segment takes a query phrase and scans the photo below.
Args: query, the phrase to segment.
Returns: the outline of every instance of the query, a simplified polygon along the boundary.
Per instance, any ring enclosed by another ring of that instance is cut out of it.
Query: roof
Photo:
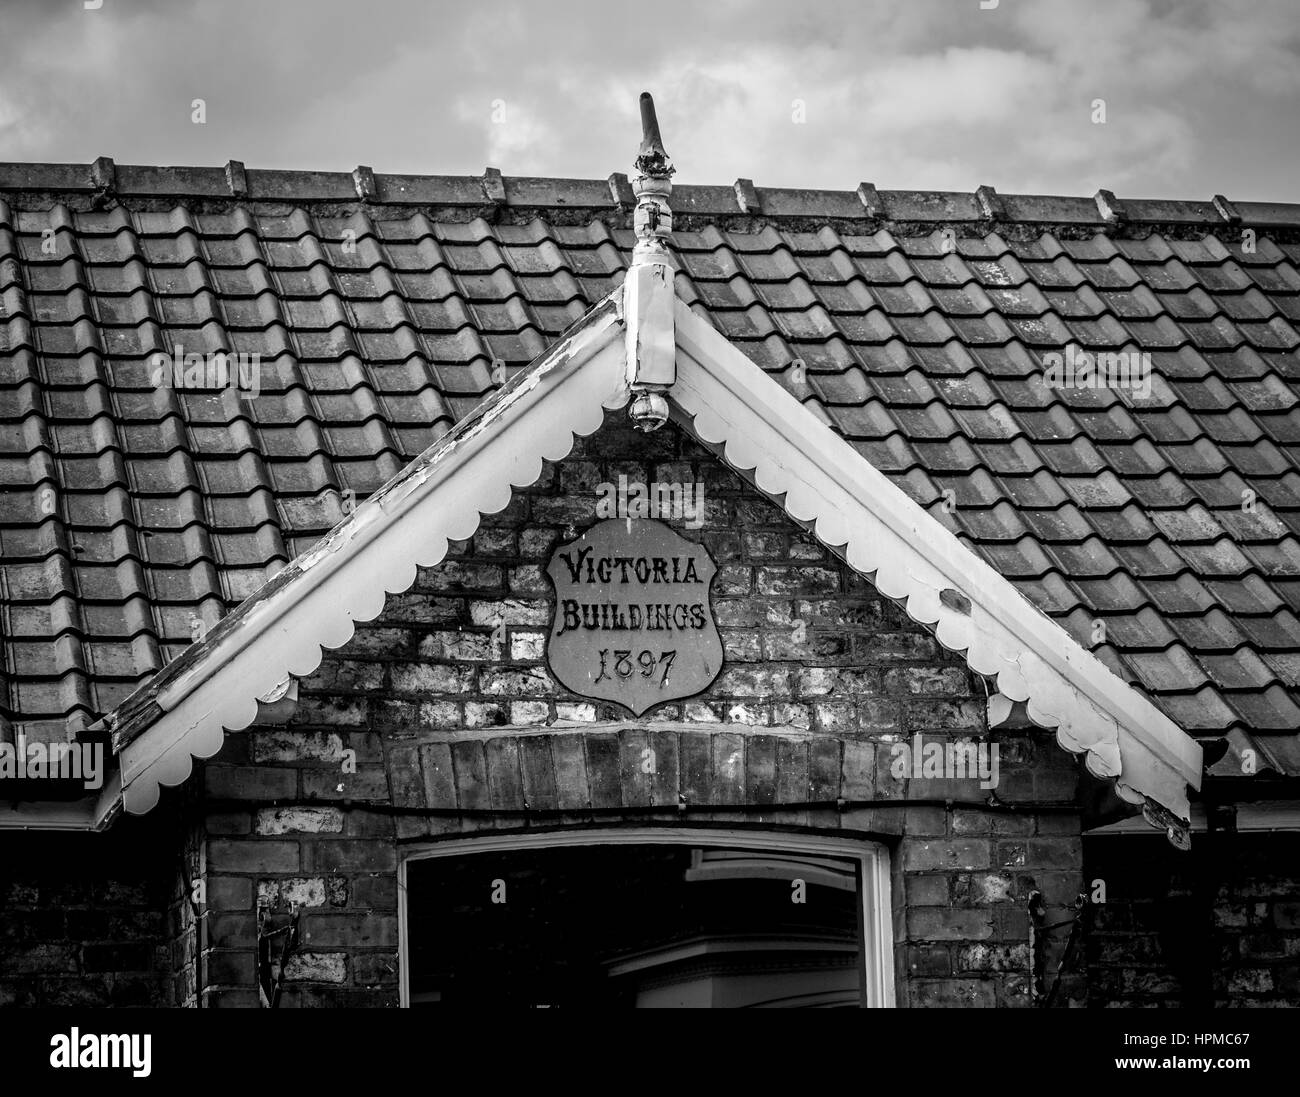
[[[770,191],[741,180],[733,187],[673,187],[678,295],[1087,647],[1097,619],[1107,628],[1094,653],[1186,730],[1206,735],[1228,731],[1285,772],[1300,772],[1300,476],[1300,356],[1300,206],[1225,201],[1179,202],[875,191]],[[494,390],[494,359],[516,368],[531,360],[618,282],[632,252],[627,182],[393,176],[120,167],[99,161],[93,170],[74,165],[0,165],[0,384],[3,388],[3,627],[9,718],[31,724],[91,723],[189,645],[195,615],[210,626],[339,521],[349,488],[361,499],[400,470]],[[260,399],[152,387],[147,355],[176,347],[261,354]],[[1151,352],[1152,399],[1138,403],[1125,391],[1046,389],[1041,356],[1067,346]]]
[[[343,520],[105,718],[117,759],[120,794],[82,805],[81,826],[102,827],[121,810],[140,815],[156,806],[162,785],[180,786],[191,773],[193,760],[218,752],[226,731],[247,727],[320,662],[324,649],[346,645],[357,622],[371,620],[425,568],[442,562],[451,542],[471,538],[483,515],[507,507],[515,488],[536,482],[546,461],[561,462],[579,436],[595,432],[606,420],[606,410],[627,406],[642,427],[671,418],[684,434],[707,447],[918,621],[990,683],[989,726],[1027,719],[1056,733],[1056,740],[1178,843],[1186,844],[1189,787],[1200,787],[1203,751],[1147,700],[1124,684],[798,401],[678,298],[657,226],[638,216],[644,235],[625,280],[539,357]],[[76,827],[78,820],[39,805],[0,814],[0,826]]]

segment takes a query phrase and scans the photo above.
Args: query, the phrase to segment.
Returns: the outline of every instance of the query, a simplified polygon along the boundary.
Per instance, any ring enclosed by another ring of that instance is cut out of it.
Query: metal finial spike
[[[639,99],[643,135],[635,165],[640,171],[649,176],[664,177],[670,176],[675,170],[663,145],[652,96],[649,92],[642,92]]]

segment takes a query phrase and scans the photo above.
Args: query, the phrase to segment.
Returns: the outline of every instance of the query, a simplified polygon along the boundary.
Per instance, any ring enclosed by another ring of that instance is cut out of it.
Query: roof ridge
[[[98,202],[121,197],[195,199],[238,202],[309,202],[358,203],[364,206],[449,206],[483,210],[579,208],[625,213],[628,209],[618,173],[604,180],[506,175],[491,167],[482,175],[417,175],[371,172],[247,169],[238,160],[221,167],[117,165],[103,156],[91,164],[0,162],[0,192],[79,194]],[[1119,198],[1104,188],[1092,197],[999,193],[984,185],[970,191],[880,190],[866,182],[852,189],[762,187],[743,179],[728,185],[674,184],[674,213],[680,222],[698,216],[775,220],[818,217],[873,223],[947,223],[1080,225],[1114,229],[1141,224],[1197,228],[1300,227],[1300,203],[1231,201],[1219,194],[1207,199]],[[758,201],[742,200],[751,190]]]

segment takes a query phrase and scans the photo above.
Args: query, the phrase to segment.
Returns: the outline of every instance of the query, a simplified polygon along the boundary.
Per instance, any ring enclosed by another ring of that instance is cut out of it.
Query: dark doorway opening
[[[854,1007],[866,1004],[862,862],[856,858],[738,847],[647,843],[511,849],[415,859],[407,863],[409,1001],[412,1006],[517,1007]]]

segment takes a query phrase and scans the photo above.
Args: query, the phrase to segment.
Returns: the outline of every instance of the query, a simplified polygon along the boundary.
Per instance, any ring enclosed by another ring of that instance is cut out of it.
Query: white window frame
[[[410,1006],[409,936],[410,914],[408,909],[407,868],[414,861],[491,852],[503,852],[596,845],[702,845],[773,852],[820,854],[855,861],[860,865],[863,940],[866,957],[866,1007],[891,1008],[895,1005],[893,929],[889,856],[886,847],[872,840],[777,832],[760,832],[723,828],[674,828],[636,827],[479,836],[446,840],[400,848],[398,871],[398,945],[400,976],[400,1006]]]

